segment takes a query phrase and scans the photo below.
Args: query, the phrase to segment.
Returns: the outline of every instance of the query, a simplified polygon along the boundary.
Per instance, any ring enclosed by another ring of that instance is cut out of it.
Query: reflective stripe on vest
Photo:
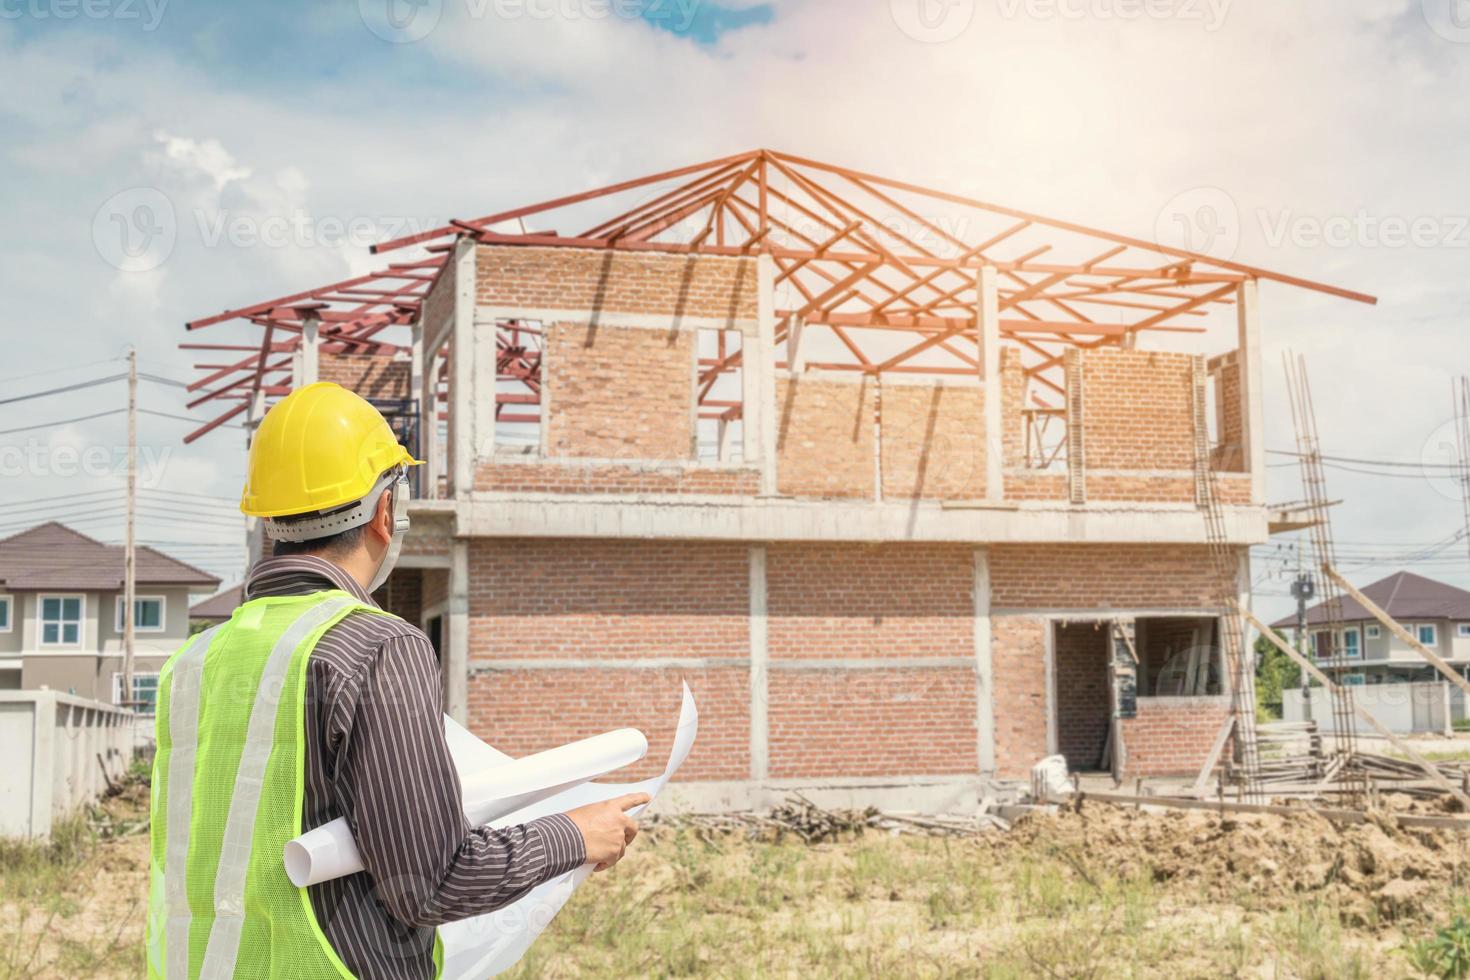
[[[215,882],[214,901],[215,915],[201,972],[201,980],[221,980],[233,976],[244,919],[244,895],[255,825],[265,769],[273,745],[277,711],[287,668],[297,647],[314,631],[359,603],[351,598],[332,598],[308,609],[286,629],[271,651],[250,712],[246,739],[236,775]],[[191,677],[197,686],[198,672]]]
[[[170,735],[174,750],[170,757],[166,866],[180,868],[185,866],[188,853],[193,781],[197,740],[199,682],[205,653],[221,626],[216,626],[197,635],[181,652],[174,664],[171,703],[168,715]],[[177,977],[188,977],[188,922],[190,918],[185,875],[178,874],[164,879],[167,920],[184,928],[165,928],[167,975]]]
[[[309,896],[286,878],[281,848],[300,833],[305,775],[306,676],[311,652],[323,632],[355,610],[387,615],[337,590],[305,596],[261,598],[242,605],[228,622],[195,638],[162,668],[157,713],[159,744],[154,768],[152,874],[148,926],[148,976],[173,980],[241,978],[352,977],[318,926]]]

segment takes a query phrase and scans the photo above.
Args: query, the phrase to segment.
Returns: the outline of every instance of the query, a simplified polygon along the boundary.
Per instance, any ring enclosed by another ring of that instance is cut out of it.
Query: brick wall
[[[1234,577],[1217,577],[1206,546],[1139,544],[1095,545],[1045,544],[994,545],[990,551],[993,608],[1020,609],[1196,608],[1216,606],[1235,593]]]
[[[411,364],[407,358],[397,359],[391,355],[342,354],[324,352],[319,355],[319,379],[339,384],[368,399],[404,399],[410,397]]]
[[[480,246],[477,251],[477,292],[479,304],[536,309],[589,310],[657,315],[674,315],[750,319],[757,315],[756,258],[678,255],[553,247]]]
[[[881,393],[881,444],[883,494],[885,498],[979,498],[985,495],[986,463],[984,390],[977,387],[949,387],[884,384]]]
[[[992,668],[994,688],[995,756],[998,775],[1002,778],[1023,778],[1034,764],[1047,754],[1047,686],[1045,656],[1047,621],[1041,618],[1017,615],[993,615],[992,620]]]
[[[874,386],[871,381],[851,382],[802,378],[776,381],[778,489],[782,494],[824,498],[871,498],[874,491]]]
[[[595,539],[474,539],[470,545],[470,660],[521,659],[696,657],[748,657],[749,563],[747,546],[733,542],[635,541]]]
[[[428,331],[439,331],[454,314],[456,305],[457,269],[453,259],[453,253],[450,253],[436,280],[431,286],[422,304],[421,321]]]
[[[973,668],[925,669],[837,670],[771,670],[769,686],[770,774],[773,778],[970,774],[976,773],[976,692]]]
[[[423,573],[422,586],[422,601],[424,610],[431,609],[440,604],[447,603],[449,592],[449,573],[447,569],[424,569]]]
[[[652,669],[620,670],[613,674],[587,670],[499,670],[471,675],[468,685],[469,729],[499,749],[517,757],[621,727],[639,728],[648,738],[649,752],[644,761],[607,777],[612,782],[646,778],[662,771],[671,745],[683,679],[688,682],[699,707],[699,736],[677,780],[724,780],[749,778],[749,672],[747,667],[704,669]]]
[[[1228,698],[1164,698],[1139,700],[1137,717],[1123,720],[1123,738],[1127,751],[1127,776],[1194,775],[1201,768],[1220,729],[1231,709]]]
[[[700,736],[680,779],[743,779],[749,776],[749,667],[742,664],[696,669],[586,668],[475,671],[505,659],[557,661],[599,659],[622,661],[660,657],[747,658],[749,654],[749,563],[747,546],[735,543],[528,539],[475,539],[470,546],[470,722],[473,731],[515,756],[618,727],[640,727],[650,739],[649,759],[631,776],[651,776],[666,759],[681,677],[688,680],[700,707]]]
[[[1053,650],[1055,686],[1057,702],[1057,747],[1073,770],[1092,770],[1099,767],[1110,727],[1111,710],[1108,674],[1109,634],[1102,624],[1090,622],[1056,624]]]
[[[1232,472],[1244,472],[1248,469],[1244,454],[1244,428],[1241,409],[1241,369],[1238,356],[1223,364],[1216,373],[1216,392],[1219,420],[1218,434],[1220,443],[1214,454],[1213,464],[1216,469]]]
[[[785,658],[973,657],[973,551],[965,546],[921,545],[839,545],[815,542],[767,547],[768,641],[772,661]]]
[[[692,424],[694,333],[688,332],[557,323],[547,328],[546,381],[550,397],[548,435],[549,455],[617,459],[689,459],[692,454]]]
[[[1192,469],[1193,463],[1192,357],[1188,354],[1102,348],[1082,352],[1085,461],[1088,469]]]

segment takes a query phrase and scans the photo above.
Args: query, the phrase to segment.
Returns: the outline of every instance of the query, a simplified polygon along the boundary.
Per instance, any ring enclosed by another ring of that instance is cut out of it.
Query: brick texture
[[[1193,465],[1192,357],[1187,354],[1103,348],[1082,352],[1085,463],[1088,469],[1191,469]]]
[[[401,400],[409,397],[411,363],[406,359],[397,359],[389,355],[340,354],[323,352],[319,357],[319,379],[339,384],[365,398]]]
[[[451,255],[442,268],[435,282],[431,285],[422,305],[421,321],[429,331],[440,331],[455,312],[457,283],[457,269]]]
[[[1206,547],[1190,545],[1122,544],[1110,545],[1034,544],[1020,545],[1004,544],[991,547],[992,606],[1005,609],[1200,608],[1218,606],[1234,593],[1234,577],[1216,575]]]
[[[1045,653],[1047,621],[1038,617],[1000,615],[992,617],[992,669],[994,682],[995,756],[998,775],[1002,778],[1020,778],[1025,776],[1033,765],[1047,754],[1047,687]]]
[[[1247,462],[1244,457],[1243,426],[1241,407],[1241,368],[1237,357],[1222,365],[1216,373],[1216,394],[1218,409],[1218,431],[1219,445],[1214,449],[1213,464],[1215,469],[1232,472],[1246,472]]]
[[[976,772],[976,688],[971,668],[894,670],[772,670],[769,683],[770,773],[773,778],[963,774]]]
[[[422,583],[422,569],[395,569],[383,586],[373,597],[383,609],[400,617],[416,627],[420,624],[423,606]]]
[[[777,426],[778,490],[794,496],[826,498],[872,498],[874,491],[874,385],[868,380],[857,383],[803,378],[777,380]]]
[[[962,546],[918,545],[859,546],[807,543],[796,545],[773,545],[767,548],[768,641],[771,658],[973,657],[973,552]]]
[[[694,333],[560,323],[547,330],[546,374],[551,408],[548,424],[549,455],[617,459],[689,459],[692,454],[692,420]]]
[[[573,539],[475,539],[470,546],[470,660],[587,658],[628,659],[659,657],[748,657],[749,648],[749,562],[747,546],[739,543]]]
[[[983,389],[972,387],[943,387],[884,384],[881,393],[881,445],[883,494],[885,498],[979,498],[985,495],[986,445]]]
[[[1195,775],[1202,766],[1225,719],[1230,713],[1229,698],[1200,698],[1182,699],[1167,698],[1151,700],[1140,698],[1137,718],[1123,720],[1123,738],[1127,751],[1127,776]]]
[[[643,762],[611,775],[607,781],[624,782],[648,777],[662,771],[672,742],[682,680],[688,682],[699,707],[699,733],[690,756],[676,778],[681,781],[743,779],[749,778],[749,676],[746,667],[698,670],[630,669],[611,671],[565,670],[499,670],[471,675],[468,686],[469,729],[497,748],[517,757],[621,727],[636,727],[648,737],[649,753]]]
[[[479,304],[536,309],[594,310],[654,315],[679,315],[752,320],[757,314],[756,262],[754,258],[655,254],[552,247],[480,246],[477,252],[477,292]]]

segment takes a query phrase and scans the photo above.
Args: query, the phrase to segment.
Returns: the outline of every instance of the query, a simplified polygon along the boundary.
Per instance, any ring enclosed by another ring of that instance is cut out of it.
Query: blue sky
[[[1470,85],[1470,34],[1452,18],[1452,0],[1364,0],[1352,4],[1158,0],[1144,17],[1125,17],[1117,0],[827,0],[666,4],[663,17],[592,0],[391,0],[300,4],[92,0],[105,17],[56,17],[71,0],[0,0],[0,214],[0,277],[8,348],[0,385],[6,392],[97,375],[84,365],[136,343],[153,371],[192,378],[182,322],[234,305],[341,278],[373,265],[362,239],[249,244],[216,234],[223,221],[257,225],[279,215],[366,225],[377,232],[477,215],[763,144],[1149,238],[1179,200],[1218,203],[1233,219],[1233,258],[1378,294],[1371,308],[1278,286],[1263,288],[1269,445],[1285,448],[1291,435],[1277,364],[1286,347],[1310,356],[1326,447],[1374,458],[1416,459],[1449,419],[1449,377],[1466,370],[1470,237],[1457,228],[1470,209],[1470,117],[1455,107]],[[1331,472],[1342,540],[1411,544],[1439,541],[1462,523],[1457,503],[1424,480],[1376,478]],[[226,498],[238,493],[240,434],[226,430],[183,448],[181,423],[153,417],[143,429],[171,484]],[[132,271],[107,246],[109,203],[141,192],[165,203],[175,234],[165,262]],[[113,405],[119,392],[99,389],[0,408],[0,431],[88,413]],[[110,419],[0,437],[0,449],[36,437],[45,448],[120,444],[121,426]],[[79,480],[34,466],[3,481],[7,500],[65,493]],[[1382,240],[1375,227],[1424,219],[1432,233],[1415,244]],[[1271,470],[1273,500],[1301,496],[1289,467]],[[156,409],[183,412],[179,394],[159,387],[148,394]]]

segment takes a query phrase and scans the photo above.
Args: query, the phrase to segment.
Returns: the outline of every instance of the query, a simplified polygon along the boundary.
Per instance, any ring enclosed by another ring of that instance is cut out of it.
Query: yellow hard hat
[[[372,490],[382,474],[400,465],[421,465],[398,441],[383,415],[365,399],[333,382],[318,382],[296,390],[281,399],[263,417],[251,443],[241,509],[246,515],[265,518],[304,514],[327,510],[362,499]]]

